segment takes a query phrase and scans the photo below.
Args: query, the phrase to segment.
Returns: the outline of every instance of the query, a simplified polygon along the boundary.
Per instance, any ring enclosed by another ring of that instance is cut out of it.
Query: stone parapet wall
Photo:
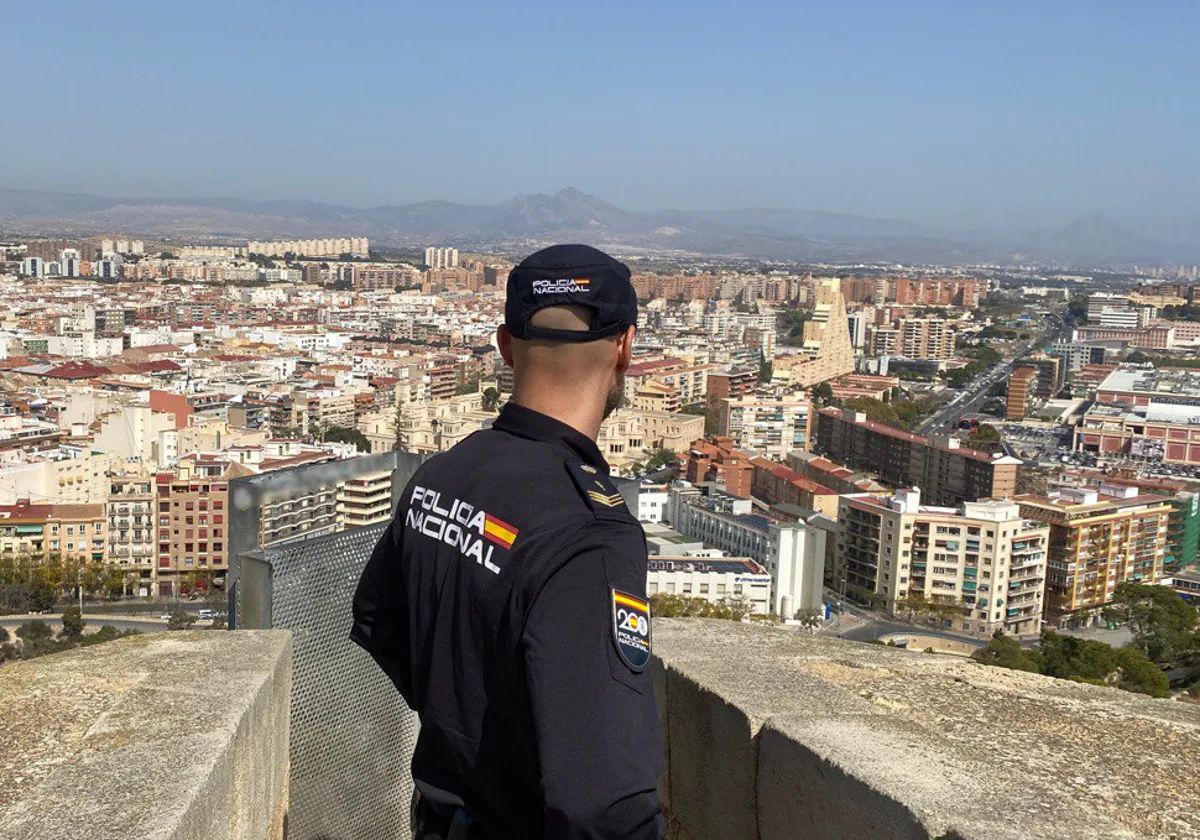
[[[1010,838],[1200,838],[1200,762],[1200,707],[981,665],[971,661],[721,621],[655,619],[655,677],[668,759],[660,788],[674,837],[683,840],[828,840],[852,838],[1003,840]]]
[[[289,721],[292,668],[290,634],[285,631],[191,631],[141,636],[0,666],[0,839],[41,840],[48,838],[100,838],[111,840],[282,840],[286,827]]]

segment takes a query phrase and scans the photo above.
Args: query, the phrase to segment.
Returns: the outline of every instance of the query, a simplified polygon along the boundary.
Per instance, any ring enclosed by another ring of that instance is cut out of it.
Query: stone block
[[[15,840],[55,837],[82,837],[112,840],[260,840],[282,837],[286,817],[291,679],[291,640],[287,631],[192,631],[128,638],[88,648],[0,666],[0,765],[5,783],[0,785],[0,839]]]
[[[775,840],[787,838],[958,838],[964,840],[1135,838],[1200,838],[1200,809],[1195,808],[1195,791],[1200,789],[1200,708],[1190,704],[985,666],[973,661],[808,635],[799,631],[704,620],[655,620],[655,650],[666,672],[671,815],[689,836]],[[748,802],[756,803],[755,820],[739,810]]]
[[[702,684],[669,666],[666,672],[666,710],[669,721],[670,791],[670,812],[689,836],[707,838],[756,838],[758,833],[755,778],[757,763],[756,727],[742,710]]]

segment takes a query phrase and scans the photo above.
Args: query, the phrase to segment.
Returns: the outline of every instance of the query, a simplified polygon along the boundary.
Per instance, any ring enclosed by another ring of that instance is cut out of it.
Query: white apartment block
[[[427,247],[424,252],[424,263],[430,268],[435,270],[459,267],[459,249],[443,247]]]
[[[989,636],[999,629],[1014,635],[1040,632],[1050,527],[1023,518],[1016,503],[994,500],[964,503],[961,509],[921,505],[919,488],[897,491],[891,499],[859,493],[840,497],[837,542],[830,584],[836,591],[844,586],[849,595],[861,601],[867,592],[881,598],[889,612],[905,612],[915,597],[960,608],[960,614],[945,620],[945,628]]]
[[[289,253],[303,257],[327,257],[336,258],[346,253],[356,257],[369,257],[369,243],[367,237],[343,237],[335,238],[270,242],[258,241],[247,242],[245,253],[258,254],[271,257],[280,257]]]
[[[731,555],[748,557],[763,565],[772,579],[771,612],[791,619],[799,610],[820,608],[822,604],[826,535],[822,530],[802,522],[777,522],[753,513],[751,501],[726,496],[704,497],[696,488],[671,488],[667,509],[668,524],[678,532]]]

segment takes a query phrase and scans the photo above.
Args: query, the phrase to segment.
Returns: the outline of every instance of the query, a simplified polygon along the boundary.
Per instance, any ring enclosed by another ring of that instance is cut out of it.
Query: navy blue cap
[[[505,323],[514,338],[525,339],[539,338],[571,342],[586,342],[617,334],[637,322],[637,299],[628,267],[605,253],[586,245],[553,245],[529,256],[509,273],[506,292]],[[594,311],[590,329],[585,331],[547,329],[530,325],[531,317],[543,307],[577,305],[589,307]]]

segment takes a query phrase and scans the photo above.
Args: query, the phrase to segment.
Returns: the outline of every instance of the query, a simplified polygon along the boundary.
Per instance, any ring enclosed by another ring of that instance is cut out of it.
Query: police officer
[[[496,331],[500,353],[513,370],[514,393],[493,424],[421,466],[405,490],[394,519],[375,549],[355,592],[353,639],[374,657],[422,721],[413,759],[415,837],[531,840],[535,838],[661,838],[664,830],[655,786],[663,757],[649,667],[651,640],[646,596],[647,557],[643,532],[608,477],[608,466],[595,443],[602,420],[620,404],[635,331],[637,302],[627,266],[582,244],[545,248],[524,260],[508,277],[504,325]]]

